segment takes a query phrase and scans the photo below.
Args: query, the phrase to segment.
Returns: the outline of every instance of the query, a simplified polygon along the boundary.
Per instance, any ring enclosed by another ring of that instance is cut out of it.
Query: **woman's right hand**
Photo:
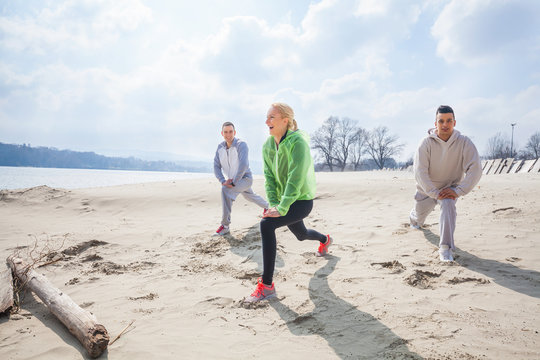
[[[277,207],[273,207],[269,209],[264,213],[263,218],[268,217],[280,217],[281,215],[276,208]]]

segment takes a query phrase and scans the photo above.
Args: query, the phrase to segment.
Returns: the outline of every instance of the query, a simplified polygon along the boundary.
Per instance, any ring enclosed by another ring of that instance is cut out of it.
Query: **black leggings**
[[[288,213],[284,216],[263,218],[260,223],[260,228],[262,240],[263,262],[263,272],[262,279],[264,284],[271,285],[275,266],[276,250],[276,244],[275,229],[286,225],[299,241],[306,240],[317,240],[324,244],[328,240],[326,236],[314,230],[307,229],[302,220],[309,215],[313,207],[313,200],[296,200],[290,207]]]

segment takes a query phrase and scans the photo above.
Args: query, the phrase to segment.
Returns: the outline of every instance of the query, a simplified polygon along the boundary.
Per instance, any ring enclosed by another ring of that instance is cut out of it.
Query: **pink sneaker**
[[[244,302],[246,302],[250,303],[276,297],[276,293],[274,285],[274,283],[273,282],[271,286],[266,285],[262,282],[262,278],[259,278],[258,281],[257,286],[255,290],[248,298],[244,299]]]
[[[324,244],[322,243],[321,242],[317,251],[317,256],[324,256],[328,254],[328,249],[333,242],[333,239],[329,236],[331,235],[327,235],[327,240]]]
[[[213,235],[214,236],[222,236],[230,232],[229,227],[227,226],[221,225],[216,231]]]

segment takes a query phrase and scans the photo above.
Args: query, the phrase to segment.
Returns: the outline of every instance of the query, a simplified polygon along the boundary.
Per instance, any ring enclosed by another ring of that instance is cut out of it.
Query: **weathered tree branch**
[[[109,342],[109,336],[107,331],[103,325],[97,323],[95,316],[80,307],[67,295],[58,289],[44,276],[36,272],[19,258],[8,257],[8,263],[16,277],[39,297],[49,309],[67,328],[80,342],[87,351],[90,356],[94,358],[100,356],[107,347]]]
[[[14,302],[13,293],[13,282],[12,273],[10,268],[7,264],[0,267],[0,314],[6,311],[12,307]]]

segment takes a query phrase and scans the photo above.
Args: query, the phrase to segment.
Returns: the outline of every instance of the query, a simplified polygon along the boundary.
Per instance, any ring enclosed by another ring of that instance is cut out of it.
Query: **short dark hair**
[[[235,127],[233,123],[232,122],[228,122],[228,121],[224,123],[223,122],[222,129],[226,126],[232,126],[235,131]]]
[[[442,114],[445,113],[452,113],[455,120],[455,115],[453,110],[450,106],[446,105],[440,105],[437,110],[436,113],[436,115],[440,113]]]

